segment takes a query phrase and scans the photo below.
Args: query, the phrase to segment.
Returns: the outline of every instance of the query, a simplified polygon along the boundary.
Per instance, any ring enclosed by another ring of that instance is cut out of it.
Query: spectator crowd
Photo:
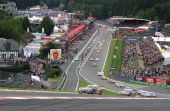
[[[33,74],[34,75],[41,77],[43,77],[45,73],[45,70],[43,69],[43,65],[40,61],[33,59],[29,61],[29,64],[30,70]]]
[[[121,75],[123,77],[130,78],[135,76],[146,77],[170,77],[170,68],[158,67],[154,67],[154,63],[155,64],[160,62],[161,63],[164,59],[159,49],[156,45],[152,38],[145,38],[143,39],[125,39],[125,44],[123,58],[122,64]],[[139,67],[138,65],[136,66],[132,66],[132,64],[134,61],[138,61],[138,59],[143,59],[144,62],[146,67],[144,68]],[[137,45],[139,45],[139,49],[138,50]]]
[[[123,57],[123,61],[122,65],[125,66],[129,66],[132,62],[132,61],[136,60],[137,55],[136,44],[137,40],[135,39],[126,39],[125,42],[124,52]]]
[[[152,38],[146,38],[141,40],[140,41],[140,49],[143,56],[143,59],[146,65],[151,66],[149,65],[154,65],[156,63],[163,61],[164,59],[160,51],[156,45]]]

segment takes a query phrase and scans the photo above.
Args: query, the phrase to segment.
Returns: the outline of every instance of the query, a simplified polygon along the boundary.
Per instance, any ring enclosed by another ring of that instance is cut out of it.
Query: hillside
[[[170,21],[169,17],[170,15],[170,1],[168,0],[0,0],[0,4],[3,1],[14,1],[16,2],[19,9],[23,9],[31,7],[31,6],[40,4],[41,5],[45,3],[51,8],[53,8],[57,7],[62,3],[64,4],[64,8],[69,11],[74,11],[79,10],[83,12],[84,12],[85,15],[91,15],[96,17],[100,19],[106,18],[112,16],[122,16],[134,17],[134,16],[142,18],[146,18],[154,20],[159,20],[163,23],[169,23]]]

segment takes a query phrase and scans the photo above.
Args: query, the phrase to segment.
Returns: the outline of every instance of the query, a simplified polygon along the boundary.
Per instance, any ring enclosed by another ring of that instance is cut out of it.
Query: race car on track
[[[96,85],[89,85],[86,87],[80,87],[78,91],[80,95],[81,94],[83,93],[90,94],[97,94],[101,95],[102,93],[102,88],[100,86]]]

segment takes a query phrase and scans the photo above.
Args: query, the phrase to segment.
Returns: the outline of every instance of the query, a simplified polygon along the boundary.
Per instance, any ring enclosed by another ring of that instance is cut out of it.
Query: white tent
[[[53,30],[54,33],[59,31],[59,29],[56,25]]]

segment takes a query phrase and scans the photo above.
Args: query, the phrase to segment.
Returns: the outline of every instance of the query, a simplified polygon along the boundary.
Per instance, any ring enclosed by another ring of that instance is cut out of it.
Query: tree
[[[50,35],[53,31],[54,25],[53,21],[49,18],[51,17],[44,17],[41,23],[40,24],[41,28],[45,28],[44,29],[46,35]]]
[[[29,19],[26,17],[25,16],[22,20],[22,27],[24,31],[27,31],[27,27],[28,29],[31,25]]]
[[[21,23],[16,19],[11,19],[9,20],[4,20],[0,21],[0,38],[13,39],[18,42],[22,41],[23,40],[23,36],[21,35],[23,35],[23,31],[21,27]]]
[[[44,46],[40,48],[39,53],[40,51],[40,55],[42,58],[46,58],[50,52],[50,49],[62,49],[63,45],[60,43],[52,42],[48,42],[48,43],[44,45]],[[62,51],[63,53],[63,50]]]

